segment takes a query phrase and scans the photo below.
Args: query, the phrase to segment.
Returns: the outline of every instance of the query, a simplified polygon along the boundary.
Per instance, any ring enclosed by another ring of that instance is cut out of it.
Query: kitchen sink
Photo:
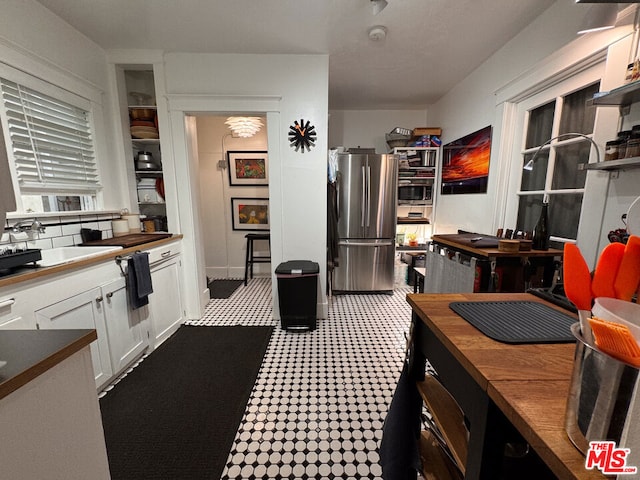
[[[43,267],[48,267],[67,263],[85,259],[101,255],[102,254],[123,249],[119,246],[70,246],[68,247],[57,247],[57,248],[41,250],[42,259],[36,262],[37,264]]]

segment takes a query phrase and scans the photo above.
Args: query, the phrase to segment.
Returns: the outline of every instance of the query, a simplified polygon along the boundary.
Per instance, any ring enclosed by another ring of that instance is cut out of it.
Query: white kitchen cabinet
[[[184,313],[181,298],[181,269],[182,263],[178,244],[171,244],[165,247],[159,247],[150,251],[150,266],[153,288],[153,292],[149,297],[148,313],[149,317],[151,340],[153,348],[157,347],[174,333],[184,321]]]
[[[29,315],[28,311],[30,304],[26,298],[17,292],[11,294],[3,295],[0,299],[0,330],[9,329],[36,329],[36,324],[33,315]]]
[[[113,376],[113,369],[111,363],[104,315],[101,304],[105,301],[101,287],[97,287],[36,311],[35,316],[38,328],[43,329],[96,329],[98,339],[90,344],[96,386],[99,388],[106,384]]]
[[[112,369],[115,376],[119,373],[144,353],[149,343],[149,337],[146,325],[143,322],[138,310],[129,309],[128,293],[125,278],[120,278],[101,286],[101,293],[104,301],[98,303],[98,308],[103,310],[109,347]]]

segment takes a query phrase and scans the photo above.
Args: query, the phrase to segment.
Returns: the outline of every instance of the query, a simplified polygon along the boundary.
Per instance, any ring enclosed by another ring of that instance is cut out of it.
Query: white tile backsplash
[[[19,239],[13,240],[9,231],[5,231],[0,238],[0,243],[6,246],[11,245],[17,248],[38,248],[43,250],[63,246],[73,246],[83,242],[79,231],[83,228],[102,230],[102,239],[112,238],[111,220],[120,216],[116,214],[90,214],[92,215],[80,216],[48,217],[42,219],[42,222],[45,227],[45,232],[41,233],[32,232],[28,232],[26,239]],[[23,219],[12,219],[7,222],[7,226],[12,226]],[[35,217],[25,217],[25,220],[30,220]]]

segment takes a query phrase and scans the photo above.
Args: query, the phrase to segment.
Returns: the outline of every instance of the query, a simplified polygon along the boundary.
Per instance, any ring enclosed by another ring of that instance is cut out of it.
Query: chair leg
[[[254,264],[254,250],[253,239],[251,239],[250,242],[250,258],[249,263],[250,267],[250,278],[253,279],[254,273],[253,274]]]
[[[248,277],[249,261],[249,250],[251,243],[251,239],[247,239],[246,252],[245,264],[244,285],[247,286]]]

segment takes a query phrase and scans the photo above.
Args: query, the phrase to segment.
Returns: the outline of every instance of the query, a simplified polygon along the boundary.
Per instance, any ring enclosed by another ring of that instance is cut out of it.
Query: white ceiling
[[[334,109],[400,109],[423,108],[439,98],[551,5],[556,0],[388,0],[388,6],[379,15],[373,16],[370,0],[65,0],[38,0],[42,4],[105,49],[157,49],[170,52],[288,54],[329,54],[329,108]],[[368,29],[381,24],[389,30],[385,40],[375,43],[368,38]]]

